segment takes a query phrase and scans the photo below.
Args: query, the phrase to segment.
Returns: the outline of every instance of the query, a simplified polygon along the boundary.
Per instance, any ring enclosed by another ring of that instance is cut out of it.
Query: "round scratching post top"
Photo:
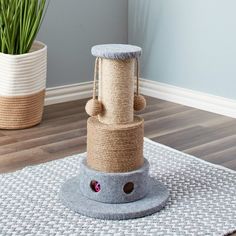
[[[93,47],[92,47],[91,51],[92,55],[97,57],[109,59],[125,60],[128,59],[137,58],[141,56],[142,50],[140,47],[131,45],[121,44],[106,44],[102,45],[97,45]]]

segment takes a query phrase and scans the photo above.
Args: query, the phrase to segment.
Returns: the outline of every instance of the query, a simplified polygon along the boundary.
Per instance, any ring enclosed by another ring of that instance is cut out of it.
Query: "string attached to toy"
[[[136,95],[139,95],[139,76],[140,72],[139,67],[139,58],[136,58]]]
[[[145,98],[141,95],[139,93],[139,81],[140,71],[139,67],[140,63],[139,64],[139,59],[137,56],[136,61],[136,93],[134,95],[134,109],[135,111],[139,111],[143,110],[146,106],[146,102]]]
[[[99,65],[99,58],[97,57],[95,61],[94,72],[93,92],[93,98],[88,101],[85,107],[85,109],[88,115],[92,116],[96,116],[101,113],[103,108],[102,104],[100,103],[96,97],[96,93],[97,81]]]
[[[102,113],[103,107],[101,102],[99,101],[98,100],[96,96],[97,88],[97,83],[99,67],[100,58],[97,57],[95,61],[94,72],[93,91],[93,98],[86,103],[85,109],[88,115],[92,116],[96,116]],[[136,59],[136,91],[134,94],[134,109],[135,111],[139,111],[143,110],[146,106],[146,102],[145,98],[141,95],[139,93],[139,85],[140,81],[139,77],[140,73],[140,65],[138,56]]]
[[[95,61],[94,70],[94,74],[93,89],[93,99],[96,99],[96,94],[97,82],[98,74],[99,62],[99,58],[97,57]]]

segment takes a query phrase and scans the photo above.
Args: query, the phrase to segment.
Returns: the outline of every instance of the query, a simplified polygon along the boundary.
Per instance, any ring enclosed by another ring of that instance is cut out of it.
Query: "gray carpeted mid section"
[[[83,158],[80,164],[79,183],[80,191],[87,197],[93,200],[106,203],[122,203],[134,201],[138,200],[144,197],[148,192],[150,187],[149,184],[149,163],[145,158],[143,166],[139,169],[134,171],[121,173],[114,173],[100,172],[87,167],[86,162],[86,158]],[[101,189],[99,192],[95,192],[91,187],[91,181],[96,181],[99,185]],[[127,183],[131,183],[133,189],[130,189],[130,192],[126,193],[125,194],[124,187]]]

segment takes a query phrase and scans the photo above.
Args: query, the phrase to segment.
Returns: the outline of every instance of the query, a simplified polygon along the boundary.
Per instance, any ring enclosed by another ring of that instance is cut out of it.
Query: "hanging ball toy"
[[[85,107],[85,109],[88,115],[91,116],[96,116],[102,112],[102,103],[100,102],[96,99],[90,99],[87,103]]]
[[[135,93],[134,98],[134,110],[136,111],[140,111],[144,109],[145,109],[146,105],[146,99],[141,95],[136,95]]]

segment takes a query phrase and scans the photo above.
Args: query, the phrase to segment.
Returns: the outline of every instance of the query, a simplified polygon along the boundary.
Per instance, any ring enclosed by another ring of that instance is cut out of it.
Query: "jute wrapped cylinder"
[[[144,162],[143,153],[143,119],[139,117],[134,117],[134,121],[128,124],[116,125],[102,124],[96,117],[92,117],[88,119],[87,126],[87,165],[91,168],[98,171],[105,172],[127,172],[135,170],[142,167]]]
[[[20,55],[9,55],[0,53],[0,129],[20,129],[30,127],[40,123],[43,111],[46,82],[47,64],[47,46],[40,42],[35,42],[32,47],[29,53]]]
[[[133,122],[133,112],[134,88],[134,79],[135,58],[128,59],[122,60],[116,60],[112,59],[100,58],[99,61],[99,86],[98,99],[103,105],[103,111],[98,117],[99,121],[105,124],[124,124]]]

